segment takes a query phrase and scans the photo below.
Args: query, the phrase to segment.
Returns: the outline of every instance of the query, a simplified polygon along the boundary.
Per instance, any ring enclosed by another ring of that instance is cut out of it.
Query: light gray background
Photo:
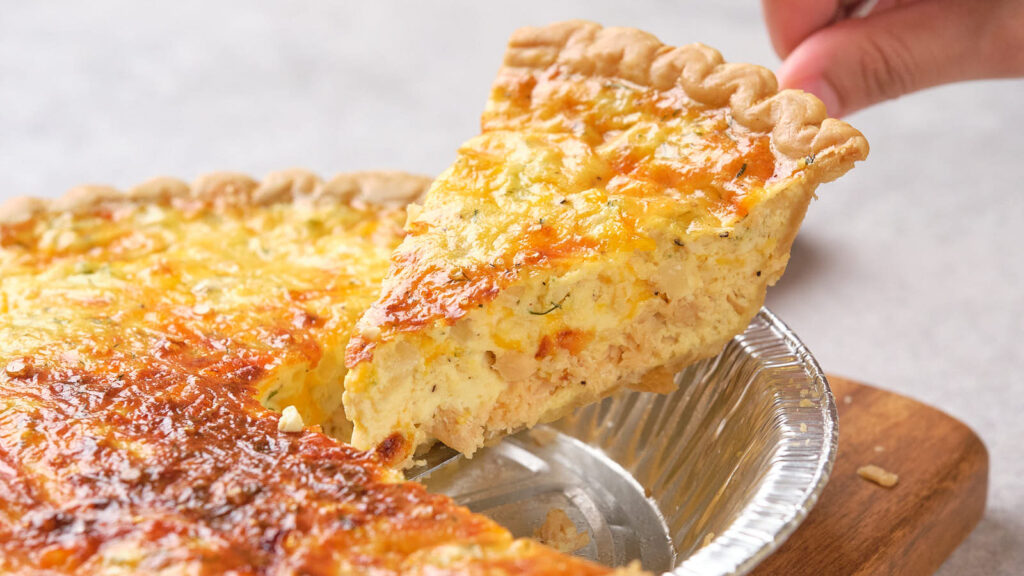
[[[42,2],[0,0],[0,199],[17,195],[54,196],[77,183],[108,183],[124,187],[158,174],[191,178],[204,171],[230,169],[258,174],[299,165],[327,174],[366,168],[393,168],[433,174],[446,167],[459,143],[476,132],[479,114],[508,35],[515,27],[577,17],[647,29],[672,44],[700,41],[716,46],[731,60],[777,66],[756,0],[705,1],[325,2],[183,1],[159,4],[125,0]],[[992,461],[990,505],[982,524],[939,572],[944,575],[1020,574],[1024,567],[1024,399],[1021,389],[1024,333],[1024,175],[1024,80],[965,84],[933,90],[855,114],[850,119],[872,142],[871,158],[842,180],[822,188],[800,235],[788,275],[769,297],[769,305],[799,333],[827,370],[896,390],[946,410],[972,425],[989,445]]]

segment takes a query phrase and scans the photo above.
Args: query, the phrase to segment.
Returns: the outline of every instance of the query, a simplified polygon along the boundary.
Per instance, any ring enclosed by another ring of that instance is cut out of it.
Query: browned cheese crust
[[[604,574],[609,570],[527,541],[516,541],[498,525],[402,479],[375,456],[334,440],[310,424],[321,400],[340,396],[340,376],[326,383],[313,381],[331,354],[339,358],[353,320],[376,292],[390,252],[402,237],[403,205],[420,195],[429,179],[398,173],[365,173],[340,176],[326,183],[305,171],[287,171],[256,181],[243,175],[220,173],[204,176],[191,186],[174,179],[156,179],[124,193],[105,187],[83,187],[55,201],[19,200],[0,207],[0,573],[9,574]],[[307,423],[268,410],[283,396],[307,418]]]

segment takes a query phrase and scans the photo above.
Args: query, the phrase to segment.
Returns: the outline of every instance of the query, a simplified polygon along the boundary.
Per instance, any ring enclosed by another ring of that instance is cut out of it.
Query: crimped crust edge
[[[512,74],[531,69],[545,69],[556,65],[569,72],[586,76],[615,78],[662,91],[679,86],[692,101],[712,107],[729,107],[735,121],[752,130],[771,133],[773,143],[779,153],[794,159],[801,159],[825,153],[833,148],[845,148],[844,159],[863,160],[870,150],[867,141],[860,132],[845,122],[828,117],[824,104],[812,94],[792,89],[779,90],[777,81],[772,71],[757,65],[725,62],[718,50],[698,43],[675,47],[666,45],[653,35],[634,28],[608,27],[584,20],[572,20],[541,27],[528,27],[515,30],[510,39],[501,74]]]
[[[326,182],[312,172],[302,169],[289,169],[269,173],[261,182],[245,174],[225,171],[202,174],[190,185],[179,179],[164,177],[153,178],[124,191],[108,186],[87,185],[73,187],[63,196],[51,200],[28,197],[17,197],[0,204],[0,224],[16,224],[47,213],[82,213],[104,206],[131,204],[168,204],[173,199],[190,198],[220,206],[254,206],[301,201],[316,203],[341,202],[352,205],[365,204],[393,207],[403,206],[418,199],[430,185],[431,178],[398,171],[365,171],[339,174]]]

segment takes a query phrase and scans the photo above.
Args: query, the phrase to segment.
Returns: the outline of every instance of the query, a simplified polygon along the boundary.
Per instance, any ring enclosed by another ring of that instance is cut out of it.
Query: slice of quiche
[[[403,205],[420,194],[428,180],[407,175],[371,173],[343,176],[325,184],[306,172],[276,173],[261,183],[239,175],[212,174],[191,187],[174,180],[155,180],[125,194],[105,188],[83,188],[55,202],[23,201],[0,206],[0,574],[494,574],[604,574],[612,571],[529,541],[517,541],[496,524],[406,481],[378,457],[335,441],[310,424],[329,423],[339,403],[343,350],[356,318],[375,297],[391,252],[402,238]],[[285,408],[283,417],[266,407]]]
[[[434,182],[420,207],[409,207],[406,238],[394,254],[380,297],[362,318],[347,351],[345,408],[354,425],[353,443],[400,463],[433,438],[469,455],[493,437],[563,415],[573,407],[599,399],[622,387],[667,391],[678,368],[714,354],[746,326],[763,302],[766,288],[782,275],[796,231],[818,184],[839,177],[869,152],[865,138],[848,124],[827,117],[823,104],[809,93],[779,90],[772,72],[756,66],[724,63],[719,53],[701,44],[670,48],[642,31],[574,21],[515,32],[482,117],[482,134],[463,144],[453,165]]]

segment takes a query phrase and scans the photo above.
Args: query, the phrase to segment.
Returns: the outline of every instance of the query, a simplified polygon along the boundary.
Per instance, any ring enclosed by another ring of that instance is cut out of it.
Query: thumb
[[[830,115],[841,116],[879,102],[932,86],[963,80],[1024,75],[1024,3],[1019,0],[986,0],[982,2],[951,0],[925,0],[903,5],[860,19],[846,20],[815,32],[800,44],[783,63],[778,75],[781,86],[809,91],[823,100]]]

